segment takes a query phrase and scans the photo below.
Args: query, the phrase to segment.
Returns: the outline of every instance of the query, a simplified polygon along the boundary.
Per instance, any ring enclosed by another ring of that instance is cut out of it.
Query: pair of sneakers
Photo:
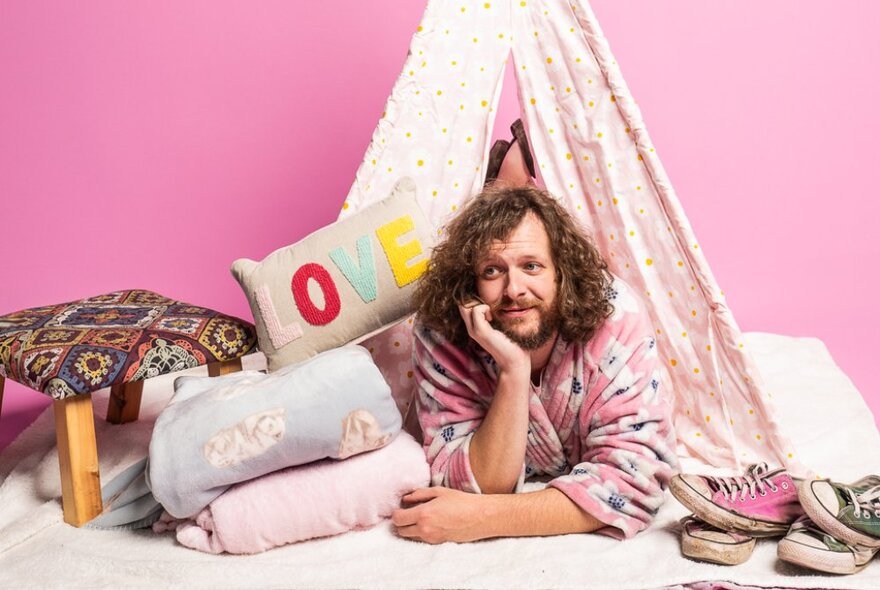
[[[680,474],[673,477],[670,483],[671,493],[694,514],[682,520],[681,544],[683,554],[694,559],[727,565],[742,564],[752,555],[756,538],[785,536],[793,522],[804,514],[799,500],[798,481],[782,468],[771,469],[764,463],[750,466],[743,475],[731,477]]]
[[[777,553],[781,560],[825,572],[839,574],[852,574],[862,570],[880,550],[880,477],[871,474],[851,484],[843,484],[826,479],[805,482],[800,489],[800,501],[806,514],[794,523],[786,537],[779,542]]]

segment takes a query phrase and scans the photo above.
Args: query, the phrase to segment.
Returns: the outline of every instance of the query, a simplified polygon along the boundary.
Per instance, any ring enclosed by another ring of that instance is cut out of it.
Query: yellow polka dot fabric
[[[779,430],[768,394],[747,349],[741,345],[741,335],[648,135],[640,113],[589,5],[585,1],[511,0],[490,2],[431,0],[413,38],[410,50],[339,217],[344,217],[380,200],[402,175],[414,178],[422,205],[442,239],[442,227],[463,203],[481,190],[506,60],[512,50],[522,114],[538,166],[539,181],[588,228],[613,271],[643,295],[656,327],[665,386],[673,395],[680,454],[717,466],[739,470],[750,462],[765,461],[803,472],[789,441]],[[367,341],[402,410],[411,403],[413,382],[410,362],[411,322],[405,322]]]

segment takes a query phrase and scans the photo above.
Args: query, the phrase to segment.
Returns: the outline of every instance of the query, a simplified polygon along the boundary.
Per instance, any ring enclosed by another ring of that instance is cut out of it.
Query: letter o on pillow
[[[320,265],[315,263],[307,263],[298,269],[292,277],[291,288],[295,302],[303,318],[312,325],[322,326],[331,322],[339,315],[341,308],[341,300],[335,284],[328,271]],[[308,290],[308,279],[314,279],[321,288],[324,298],[324,309],[319,309],[311,299]]]

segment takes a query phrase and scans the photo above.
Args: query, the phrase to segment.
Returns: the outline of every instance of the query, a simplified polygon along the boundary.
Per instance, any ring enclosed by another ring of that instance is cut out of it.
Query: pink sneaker
[[[791,523],[804,513],[798,500],[798,489],[795,480],[782,468],[770,471],[765,463],[750,466],[744,475],[733,477],[704,476],[692,474],[680,474],[673,477],[670,483],[670,489],[674,496],[699,518],[723,530],[738,532],[755,537],[778,536],[785,535]]]

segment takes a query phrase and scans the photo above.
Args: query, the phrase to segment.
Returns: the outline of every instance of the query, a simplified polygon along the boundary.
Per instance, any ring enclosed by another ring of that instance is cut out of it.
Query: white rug
[[[777,561],[774,541],[760,541],[751,559],[741,566],[727,567],[692,562],[680,556],[677,521],[686,512],[671,496],[653,528],[632,540],[621,542],[593,534],[527,539],[501,539],[461,545],[430,546],[397,538],[387,522],[372,529],[284,547],[255,556],[210,556],[178,546],[172,535],[76,529],[62,523],[53,419],[50,407],[0,455],[0,588],[83,588],[158,587],[221,588],[581,588],[619,590],[662,587],[711,580],[766,587],[880,589],[880,558],[860,574],[845,577],[820,575]],[[783,426],[792,437],[802,460],[823,475],[848,482],[868,473],[880,474],[880,439],[870,411],[847,377],[837,368],[821,341],[750,333],[746,338],[779,409]],[[153,420],[170,394],[172,378],[162,378],[147,382],[140,422],[117,427],[96,419],[103,482],[145,454]],[[96,418],[106,415],[106,393],[94,395]],[[246,369],[261,362],[260,357],[250,357]]]

